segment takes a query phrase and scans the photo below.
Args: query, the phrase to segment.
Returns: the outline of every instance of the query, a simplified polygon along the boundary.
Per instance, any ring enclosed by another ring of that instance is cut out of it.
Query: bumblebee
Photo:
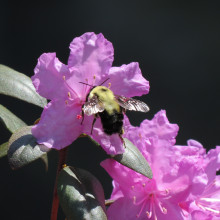
[[[80,83],[91,86],[92,88],[86,97],[86,101],[82,107],[82,120],[81,125],[84,119],[84,114],[89,116],[94,115],[94,119],[92,124],[91,133],[92,135],[93,127],[97,118],[100,117],[104,132],[108,135],[111,135],[117,133],[119,134],[120,138],[123,133],[123,124],[124,114],[126,110],[130,110],[144,112],[149,112],[149,107],[144,102],[131,98],[126,98],[126,97],[114,94],[108,87],[102,86],[108,79],[98,86],[92,86],[88,84],[80,82]]]

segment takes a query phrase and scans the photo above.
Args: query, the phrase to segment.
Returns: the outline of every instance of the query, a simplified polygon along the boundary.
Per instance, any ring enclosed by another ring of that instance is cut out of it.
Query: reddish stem
[[[64,148],[60,150],[59,151],[59,160],[57,170],[55,183],[54,187],[53,196],[52,208],[51,213],[51,220],[57,220],[57,217],[59,205],[59,201],[57,191],[57,182],[58,176],[61,170],[62,169],[64,164],[65,164],[67,151],[68,147],[67,147],[65,148]]]

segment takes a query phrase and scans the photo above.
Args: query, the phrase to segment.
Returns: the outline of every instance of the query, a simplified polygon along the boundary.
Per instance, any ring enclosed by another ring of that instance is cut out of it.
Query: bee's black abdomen
[[[120,111],[119,113],[115,111],[113,114],[109,115],[105,109],[104,111],[99,113],[103,127],[104,132],[109,135],[116,133],[122,134],[123,120],[124,117],[122,113]]]

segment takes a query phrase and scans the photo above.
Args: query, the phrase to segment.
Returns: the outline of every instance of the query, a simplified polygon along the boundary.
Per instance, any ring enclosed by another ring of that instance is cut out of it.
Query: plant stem
[[[57,220],[57,217],[59,205],[59,201],[57,191],[57,182],[58,176],[60,172],[63,167],[64,163],[65,164],[67,152],[68,147],[67,147],[65,148],[64,148],[60,150],[59,151],[59,160],[57,170],[55,183],[54,187],[53,196],[52,208],[51,213],[51,220]]]

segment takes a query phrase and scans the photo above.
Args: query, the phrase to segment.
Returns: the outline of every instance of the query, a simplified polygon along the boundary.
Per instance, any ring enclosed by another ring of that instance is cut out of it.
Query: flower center
[[[167,214],[167,209],[163,206],[160,198],[161,198],[168,195],[169,194],[169,190],[167,189],[163,191],[159,191],[159,190],[155,188],[153,191],[153,189],[149,190],[148,186],[146,190],[146,183],[142,184],[143,188],[144,188],[143,193],[144,194],[142,198],[138,201],[136,196],[133,196],[133,204],[136,206],[140,206],[140,209],[137,215],[135,216],[138,218],[141,216],[143,211],[144,211],[148,219],[150,219],[152,216],[154,220],[157,220],[157,212],[159,208],[160,213]],[[132,190],[135,190],[135,188],[133,185]],[[140,197],[140,193],[139,196],[137,197]]]

